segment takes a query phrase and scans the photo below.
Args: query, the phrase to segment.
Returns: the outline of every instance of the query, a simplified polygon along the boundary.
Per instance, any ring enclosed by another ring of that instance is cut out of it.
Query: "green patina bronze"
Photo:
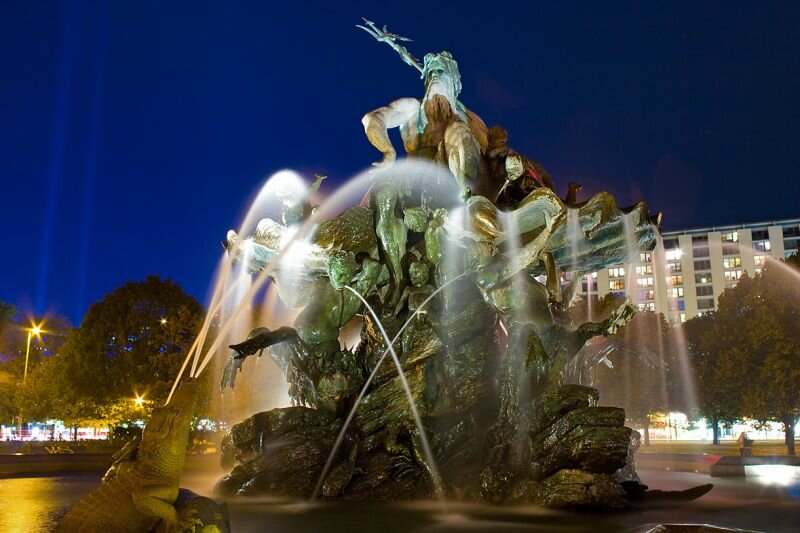
[[[80,501],[68,511],[56,528],[57,532],[78,532],[99,533],[167,531],[221,533],[229,531],[227,509],[209,499],[179,488],[179,481],[185,462],[188,440],[197,390],[197,381],[188,379],[183,381],[169,405],[155,408],[143,432],[141,441],[133,440],[116,455],[113,464],[104,477],[101,486]]]
[[[570,324],[563,317],[571,296],[557,281],[564,272],[576,277],[625,260],[631,239],[639,250],[652,250],[658,229],[643,203],[623,210],[604,192],[578,204],[574,183],[566,200],[556,196],[552,179],[540,165],[506,148],[506,130],[487,127],[457,99],[461,86],[457,64],[450,53],[428,54],[422,64],[396,42],[405,40],[367,21],[363,29],[390,46],[421,72],[425,85],[424,99],[400,99],[363,117],[367,137],[385,156],[361,205],[332,218],[311,221],[316,229],[304,242],[304,259],[289,281],[278,266],[271,275],[286,306],[303,308],[294,324],[271,330],[261,327],[232,349],[222,385],[231,387],[245,357],[266,351],[286,374],[295,408],[261,413],[234,427],[224,447],[224,464],[233,470],[218,485],[225,494],[285,494],[309,497],[318,487],[320,497],[361,500],[421,498],[440,490],[490,502],[525,501],[560,507],[611,508],[625,506],[631,477],[615,476],[627,464],[630,436],[621,410],[598,407],[595,390],[564,384],[564,367],[593,335],[611,335],[632,317],[635,309],[628,301],[602,323]],[[245,240],[229,232],[228,250],[238,260],[245,246],[265,251],[250,254],[246,268],[256,273],[267,267],[285,247],[288,226],[267,219]],[[438,172],[395,164],[395,152],[386,132],[399,126],[409,157],[438,165]],[[388,346],[379,326],[398,339],[393,345],[409,387],[407,394],[393,364],[377,366]],[[343,348],[338,340],[342,328],[356,318],[363,322],[360,341],[354,349]],[[374,374],[328,468],[325,461],[370,374]],[[423,425],[416,423],[406,395],[410,393]],[[356,293],[368,301],[376,316],[366,310]],[[426,436],[432,453],[423,453]]]

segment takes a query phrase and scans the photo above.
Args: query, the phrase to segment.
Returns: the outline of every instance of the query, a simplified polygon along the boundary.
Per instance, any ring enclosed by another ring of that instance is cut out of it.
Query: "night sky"
[[[509,145],[545,165],[563,193],[569,180],[585,183],[584,194],[610,190],[623,205],[642,200],[663,213],[665,230],[799,217],[800,119],[800,2],[650,2],[520,3],[369,2],[359,6],[352,2],[113,2],[111,7],[88,1],[34,2],[0,1],[0,219],[6,240],[0,258],[0,298],[30,312],[64,313],[77,325],[89,305],[120,284],[155,274],[173,279],[204,303],[226,229],[235,227],[266,176],[289,167],[309,177],[318,171],[339,184],[380,157],[364,137],[360,119],[364,113],[401,96],[423,96],[419,75],[390,49],[354,27],[362,15],[414,40],[407,48],[419,58],[429,51],[450,50],[458,61],[464,85],[461,100],[490,124],[502,124],[510,133]]]

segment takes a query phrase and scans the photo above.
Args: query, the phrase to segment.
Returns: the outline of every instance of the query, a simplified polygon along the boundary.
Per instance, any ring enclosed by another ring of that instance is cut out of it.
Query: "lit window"
[[[610,280],[609,283],[609,290],[613,291],[617,291],[624,290],[625,287],[624,280],[618,279],[616,280]]]
[[[677,285],[682,285],[683,283],[683,279],[682,275],[673,275],[671,276],[670,277],[670,284],[674,286]]]
[[[765,265],[766,261],[766,256],[764,255],[755,255],[754,258],[754,262],[756,267],[762,267]]]
[[[636,274],[640,276],[644,275],[648,275],[652,274],[652,265],[644,265],[642,266],[637,266],[636,269]]]
[[[640,263],[646,263],[651,262],[651,253],[649,252],[642,252],[644,253],[640,253]]]
[[[686,321],[686,314],[684,313],[680,313],[679,315],[679,319],[681,323],[687,322]]]
[[[625,271],[624,267],[617,267],[613,268],[609,268],[609,277],[624,277],[625,275]]]
[[[731,257],[729,258],[723,258],[723,268],[735,268],[741,266],[741,257]]]
[[[759,241],[753,242],[753,247],[756,251],[760,251],[764,252],[772,250],[771,249],[771,245],[770,241],[766,240],[767,241]]]
[[[654,291],[650,290],[652,291],[638,291],[638,300],[640,301],[653,300],[654,298]]]
[[[673,287],[670,291],[670,297],[673,298],[678,298],[683,297],[684,293],[684,288],[682,287]]]
[[[737,269],[736,270],[726,271],[724,274],[725,282],[736,281],[740,279],[742,274],[742,270],[741,269]]]
[[[645,303],[638,303],[637,306],[640,311],[655,311],[655,304],[652,302],[647,302]]]
[[[739,241],[739,239],[738,232],[734,231],[734,232],[727,233],[722,235],[722,241],[725,242],[732,242],[734,243]]]
[[[679,249],[675,249],[667,250],[665,254],[667,260],[670,261],[675,261],[679,260],[682,256],[682,250],[678,248]]]
[[[653,277],[643,277],[637,279],[637,286],[642,288],[651,287],[653,286],[654,282]]]

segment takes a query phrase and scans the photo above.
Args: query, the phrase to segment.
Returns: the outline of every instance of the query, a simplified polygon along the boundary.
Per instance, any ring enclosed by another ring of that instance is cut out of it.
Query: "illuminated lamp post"
[[[26,349],[26,353],[24,370],[23,381],[23,385],[25,384],[27,377],[27,373],[30,349],[31,338],[34,334],[38,337],[42,332],[42,328],[38,325],[34,324],[32,328],[26,328],[28,331]],[[17,434],[19,439],[22,440],[21,416],[18,416],[18,430]]]
[[[26,351],[25,365],[24,370],[23,384],[25,384],[27,377],[27,373],[29,357],[31,341],[32,334],[38,337],[42,331],[39,325],[35,325],[31,328],[28,328],[27,342]]]

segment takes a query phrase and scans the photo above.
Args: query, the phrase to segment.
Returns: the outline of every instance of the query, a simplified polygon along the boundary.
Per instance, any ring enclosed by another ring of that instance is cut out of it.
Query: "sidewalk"
[[[644,452],[640,450],[636,455],[636,470],[645,469],[700,473],[715,477],[740,477],[779,476],[784,479],[796,479],[800,482],[800,457],[784,455],[762,455],[746,457],[740,457],[736,455],[719,455],[699,453],[672,453]]]

